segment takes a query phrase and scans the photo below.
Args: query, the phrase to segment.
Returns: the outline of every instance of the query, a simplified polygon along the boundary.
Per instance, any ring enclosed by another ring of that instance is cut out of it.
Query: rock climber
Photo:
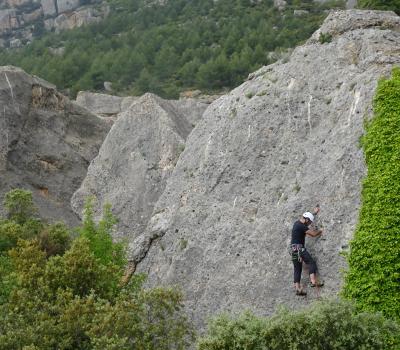
[[[293,226],[292,232],[291,245],[290,249],[294,268],[294,284],[296,292],[296,295],[305,296],[308,294],[303,289],[300,283],[302,270],[302,266],[303,262],[308,265],[309,269],[311,287],[320,287],[324,284],[317,281],[317,267],[316,263],[305,247],[305,236],[307,235],[311,237],[317,237],[321,235],[323,231],[316,227],[310,228],[310,226],[314,221],[314,216],[318,214],[320,210],[318,205],[311,214],[311,212],[305,212],[300,219],[295,222]]]

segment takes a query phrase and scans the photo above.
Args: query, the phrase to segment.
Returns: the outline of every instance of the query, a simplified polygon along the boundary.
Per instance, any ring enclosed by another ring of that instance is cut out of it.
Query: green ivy
[[[355,301],[362,310],[381,311],[388,317],[400,320],[400,68],[395,68],[391,79],[379,81],[374,103],[374,118],[367,126],[365,135],[362,140],[368,172],[363,184],[362,197],[362,207],[360,212],[359,223],[351,247],[349,258],[349,269],[345,279],[344,296]]]

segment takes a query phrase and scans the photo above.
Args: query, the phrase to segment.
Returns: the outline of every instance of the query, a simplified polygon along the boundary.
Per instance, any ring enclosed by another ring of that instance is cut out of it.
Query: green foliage
[[[26,190],[16,189],[6,193],[3,205],[6,209],[8,218],[0,218],[0,305],[6,302],[16,284],[16,278],[13,273],[14,267],[8,253],[12,248],[16,246],[18,241],[22,239],[26,240],[36,238],[44,226],[38,219],[33,217],[37,211],[33,203],[32,194]]]
[[[7,209],[8,213],[8,218],[13,221],[19,224],[22,224],[33,217],[36,212],[36,209],[33,203],[32,194],[31,192],[21,189],[14,189],[7,193],[5,197],[3,205]]]
[[[105,205],[103,212],[103,217],[98,224],[95,223],[93,215],[93,199],[89,198],[85,204],[83,224],[79,231],[80,235],[89,240],[90,247],[96,258],[100,260],[105,265],[112,263],[120,267],[126,266],[126,263],[124,245],[121,243],[114,243],[112,239],[112,230],[117,222],[116,218],[112,214],[110,205]]]
[[[64,253],[70,246],[72,238],[70,231],[63,222],[50,225],[44,226],[38,236],[38,240],[40,249],[46,252],[47,257],[55,255],[63,255]]]
[[[64,255],[52,256],[46,260],[46,255],[35,241],[20,241],[19,246],[10,252],[17,279],[17,283],[10,295],[8,302],[0,306],[0,349],[16,349],[26,346],[36,346],[42,349],[127,349],[133,346],[139,349],[186,349],[192,333],[182,309],[182,299],[180,293],[173,290],[163,289],[142,289],[143,277],[134,275],[132,282],[126,287],[119,286],[121,275],[118,267],[102,264],[90,250],[90,242],[85,238],[77,238]]]
[[[14,276],[10,273],[13,269],[11,262],[11,260],[8,256],[2,255],[0,255],[0,305],[1,305],[7,301],[12,290],[15,284]]]
[[[70,231],[63,223],[47,224],[17,215],[9,216],[21,223],[8,219],[0,220],[0,232],[3,244],[0,256],[0,350],[23,349],[39,349],[43,350],[64,349],[84,350],[95,349],[186,349],[193,338],[193,332],[183,311],[182,296],[178,291],[171,289],[143,289],[144,275],[134,275],[126,286],[121,283],[126,261],[123,246],[112,241],[110,234],[116,222],[108,205],[105,209],[103,217],[97,225],[94,221],[91,200],[86,205],[84,224],[78,230],[80,234],[72,243]]]
[[[334,6],[304,0],[288,1],[288,6],[282,14],[275,8],[272,0],[251,1],[233,0],[198,0],[192,1],[170,0],[162,6],[142,1],[109,0],[111,10],[109,16],[99,23],[57,34],[49,33],[22,49],[0,51],[0,65],[10,64],[18,66],[55,84],[61,89],[68,89],[74,96],[78,90],[103,90],[103,81],[111,81],[116,92],[140,94],[150,91],[165,97],[177,97],[181,90],[201,88],[204,92],[237,86],[253,71],[263,65],[272,63],[268,52],[281,52],[306,40],[317,28],[326,16],[325,9]],[[309,13],[299,17],[294,15],[294,9],[306,9]],[[48,48],[62,47],[66,48],[61,56]],[[35,28],[38,35],[42,28]]]
[[[390,10],[394,11],[398,14],[400,14],[400,0],[358,0],[358,7],[361,8],[369,9],[382,10]]]
[[[326,43],[330,43],[332,40],[332,35],[328,33],[320,33],[319,38],[319,42],[322,44]]]
[[[237,318],[233,318],[223,315],[211,321],[207,334],[198,341],[197,350],[259,350],[263,349],[274,350],[280,350],[284,349],[299,350],[305,349],[312,350],[350,349],[357,350],[394,350],[400,347],[400,328],[395,322],[386,320],[381,314],[356,313],[355,307],[348,303],[337,301],[321,301],[306,309],[296,312],[290,312],[286,310],[282,310],[270,318],[260,318],[250,313],[246,313]]]
[[[363,183],[362,198],[362,205],[359,218],[359,223],[351,247],[349,258],[349,268],[344,289],[344,294],[347,298],[355,300],[358,306],[363,310],[380,311],[389,317],[400,320],[400,294],[399,289],[400,271],[400,139],[400,68],[393,69],[393,75],[391,79],[379,81],[374,103],[375,116],[366,128],[366,133],[362,141],[368,170],[368,174]]]

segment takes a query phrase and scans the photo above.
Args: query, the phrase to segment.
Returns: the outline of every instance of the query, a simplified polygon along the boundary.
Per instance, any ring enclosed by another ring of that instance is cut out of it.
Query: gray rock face
[[[286,8],[287,4],[288,3],[284,0],[274,0],[274,6],[280,10],[284,10]]]
[[[79,7],[80,3],[80,0],[57,0],[57,4],[58,14],[62,14],[62,13],[70,11],[75,9]]]
[[[7,9],[5,10],[0,10],[0,34],[7,33],[11,30],[19,27],[20,25],[19,20],[18,20],[16,11],[13,9]]]
[[[84,2],[80,0],[9,0],[5,3],[0,1],[0,47],[15,47],[15,40],[19,38],[21,46],[33,41],[33,34],[35,31],[35,26],[43,24],[45,29],[49,31],[53,30],[57,32],[99,22],[109,14],[110,9],[106,1],[98,0],[92,0],[86,1],[84,6],[80,5]],[[14,42],[14,46],[9,45]]]
[[[54,29],[58,33],[64,30],[68,30],[90,24],[100,22],[104,16],[104,12],[97,10],[93,8],[81,8],[71,13],[64,13],[55,18],[53,22],[49,22],[53,25],[45,27],[48,30]]]
[[[99,148],[109,129],[107,123],[71,102],[64,96],[57,92],[54,86],[38,78],[30,76],[20,69],[12,67],[0,67],[0,98],[2,109],[0,116],[0,202],[2,202],[4,194],[13,188],[20,187],[31,190],[38,205],[42,216],[51,219],[62,219],[72,224],[76,224],[78,219],[69,206],[71,195],[78,187],[85,176],[89,162],[96,156]]]
[[[400,18],[392,12],[352,11],[332,12],[321,27],[306,44],[295,49],[288,62],[277,62],[250,75],[248,81],[225,96],[212,103],[191,134],[163,193],[155,206],[146,231],[130,244],[130,257],[138,271],[147,273],[149,285],[180,285],[186,296],[186,306],[194,321],[201,327],[205,319],[221,311],[240,311],[248,308],[259,314],[269,314],[280,304],[297,307],[316,298],[316,291],[310,290],[308,299],[295,298],[292,285],[292,264],[287,251],[293,222],[319,202],[322,210],[317,222],[325,231],[321,238],[309,240],[306,244],[318,263],[322,277],[326,283],[321,295],[333,295],[340,291],[344,258],[339,254],[347,246],[356,226],[360,204],[361,181],[366,171],[359,139],[363,132],[363,122],[372,114],[372,102],[378,79],[389,75],[393,66],[400,63]],[[153,156],[148,153],[139,157],[135,150],[131,163],[133,167]],[[320,32],[332,34],[332,42],[321,44],[318,40]],[[143,203],[139,201],[135,210],[141,208]],[[120,145],[129,142],[120,138]],[[307,282],[306,271],[302,277]],[[113,161],[110,153],[108,161]]]
[[[133,102],[139,98],[133,96],[123,97],[112,95],[107,94],[95,93],[84,91],[80,91],[77,96],[76,103],[89,110],[93,113],[105,117],[116,117],[117,114],[126,111]]]
[[[81,214],[85,198],[93,194],[99,200],[95,209],[98,215],[106,202],[112,204],[113,211],[120,220],[118,228],[120,236],[132,240],[143,232],[152,213],[154,205],[164,190],[166,182],[175,166],[180,154],[184,148],[186,138],[193,128],[192,122],[199,119],[206,108],[205,104],[192,102],[190,109],[188,103],[182,104],[178,101],[168,101],[151,94],[146,94],[132,104],[126,112],[120,114],[103,144],[98,155],[90,165],[87,176],[79,189],[72,198],[72,206],[77,214]]]
[[[56,3],[55,0],[41,0],[41,4],[43,11],[44,15],[47,16],[47,15],[52,16],[56,15],[57,13]]]

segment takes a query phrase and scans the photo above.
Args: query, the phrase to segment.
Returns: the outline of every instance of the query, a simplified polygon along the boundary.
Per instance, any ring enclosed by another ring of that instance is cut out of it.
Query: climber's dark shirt
[[[305,241],[305,237],[307,229],[308,231],[308,226],[302,223],[299,220],[295,222],[293,226],[292,233],[291,244],[302,244],[304,247]]]

